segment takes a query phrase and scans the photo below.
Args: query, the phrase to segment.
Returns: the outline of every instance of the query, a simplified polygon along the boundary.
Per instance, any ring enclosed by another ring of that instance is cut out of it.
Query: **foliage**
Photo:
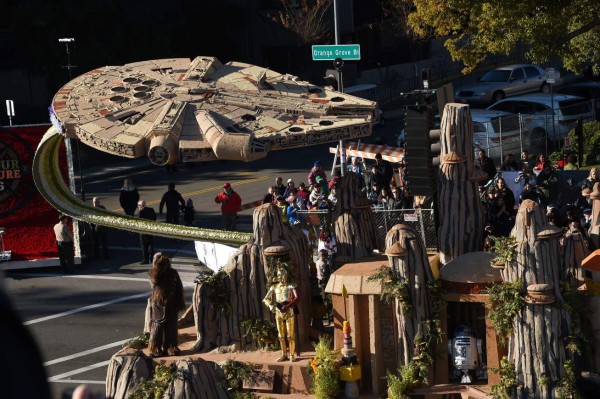
[[[301,39],[303,43],[318,43],[328,37],[329,33],[329,29],[323,17],[331,5],[332,0],[301,0],[300,2],[289,0],[279,0],[284,9],[276,15],[271,17],[272,20],[280,24],[287,29],[295,33]]]
[[[415,362],[411,362],[407,365],[403,365],[397,370],[397,374],[392,373],[388,370],[385,378],[387,382],[389,399],[409,399],[408,393],[418,387],[421,383],[419,376],[419,369]]]
[[[514,260],[516,239],[512,236],[505,237],[503,236],[490,236],[491,240],[493,241],[492,252],[495,255],[491,262],[494,264],[502,264],[507,266]]]
[[[435,361],[435,349],[437,344],[443,341],[444,337],[444,333],[441,328],[440,313],[446,303],[441,297],[440,287],[437,281],[432,281],[427,284],[427,290],[429,302],[431,305],[433,315],[431,319],[422,321],[420,328],[414,339],[414,344],[416,356],[406,365],[402,365],[395,374],[388,372],[386,377],[390,398],[401,399],[408,399],[407,393],[426,382],[429,372]]]
[[[581,396],[577,387],[575,368],[571,360],[567,360],[564,365],[564,369],[565,371],[563,377],[559,383],[559,398],[570,399],[580,399]]]
[[[258,368],[257,364],[239,362],[231,359],[228,359],[225,363],[220,366],[224,374],[224,381],[220,382],[222,386],[235,395],[239,394],[243,381],[255,381],[255,375],[254,370]]]
[[[281,268],[286,269],[289,283],[293,281],[293,271],[291,265],[289,261],[289,256],[284,257],[267,257],[266,265],[267,267],[267,273],[266,273],[268,284],[272,284],[277,283],[277,271]]]
[[[199,272],[195,280],[196,283],[207,286],[211,306],[217,311],[223,312],[228,315],[231,311],[231,306],[229,298],[229,294],[225,282],[228,277],[227,273],[221,268],[216,274],[212,271],[203,272]]]
[[[241,325],[245,332],[244,337],[250,336],[253,342],[254,342],[262,349],[266,349],[270,348],[274,350],[279,348],[278,332],[275,324],[269,320],[259,319],[249,319],[241,321]]]
[[[521,281],[517,280],[510,283],[505,283],[495,284],[488,288],[489,300],[490,305],[489,316],[490,320],[494,326],[497,334],[501,342],[505,342],[512,332],[514,318],[519,315],[522,310],[525,306],[521,291]]]
[[[560,289],[563,300],[561,304],[562,308],[569,314],[571,319],[570,334],[567,340],[566,349],[573,354],[577,353],[581,354],[582,345],[593,340],[593,330],[590,317],[594,314],[591,302],[591,296],[589,292],[580,290],[566,282],[560,282]]]
[[[408,296],[408,282],[406,279],[402,279],[395,275],[390,267],[382,266],[376,273],[368,277],[367,281],[372,282],[380,281],[382,285],[381,300],[386,303],[390,303],[394,300],[398,300],[402,308],[405,312],[409,312],[412,308]]]
[[[141,349],[147,347],[149,342],[149,335],[151,335],[147,332],[143,332],[138,335],[139,336],[134,337],[124,344],[123,343],[123,347],[128,347],[137,349]]]
[[[583,154],[582,165],[586,165],[588,166],[600,164],[600,122],[596,121],[583,124]],[[572,150],[576,155],[579,149],[578,142],[575,132],[575,128],[568,133],[568,135],[572,144]]]
[[[160,365],[160,364],[155,367],[152,379],[147,381],[143,380],[136,386],[134,392],[129,397],[129,399],[158,399],[162,398],[167,388],[176,375],[174,364],[170,365]]]
[[[314,378],[313,385],[311,390],[316,399],[324,399],[337,397],[340,388],[338,379],[340,351],[332,349],[332,339],[326,336],[321,336],[316,344],[314,344],[315,350],[315,355],[310,364],[314,373]]]
[[[508,358],[505,355],[501,360],[500,369],[494,368],[489,369],[493,372],[501,374],[499,383],[493,386],[490,396],[495,399],[512,399],[512,393],[517,384],[517,377],[515,368],[513,363],[510,362]]]
[[[412,0],[413,7],[408,18],[408,26],[418,37],[425,38],[433,36],[446,38],[445,45],[454,60],[460,60],[465,64],[464,72],[469,72],[491,54],[510,54],[520,45],[524,45],[528,50],[526,57],[535,63],[545,64],[556,58],[560,58],[565,68],[574,72],[580,72],[585,66],[590,66],[595,73],[600,72],[600,51],[596,45],[600,38],[600,3],[592,0],[514,2],[516,1],[486,2],[474,0]],[[405,0],[395,0],[396,3],[405,3]]]

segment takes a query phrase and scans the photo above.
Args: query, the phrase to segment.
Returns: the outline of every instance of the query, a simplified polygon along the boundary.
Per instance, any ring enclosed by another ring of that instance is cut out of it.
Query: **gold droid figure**
[[[295,305],[299,300],[296,289],[296,285],[288,282],[288,274],[285,269],[279,268],[277,272],[278,282],[272,285],[262,302],[276,315],[276,323],[281,346],[282,356],[275,360],[279,362],[287,360],[296,361],[295,322]]]

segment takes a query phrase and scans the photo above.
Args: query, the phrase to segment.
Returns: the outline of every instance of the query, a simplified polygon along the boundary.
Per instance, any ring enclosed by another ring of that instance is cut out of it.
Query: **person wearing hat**
[[[320,186],[324,195],[327,196],[329,195],[329,189],[327,184],[327,180],[322,178],[321,176],[317,176],[316,178],[316,182],[314,186]]]
[[[223,220],[224,230],[234,231],[236,230],[237,214],[240,210],[241,202],[241,197],[234,191],[229,183],[225,183],[223,186],[223,191],[215,197],[215,203],[220,203]]]
[[[310,186],[314,186],[317,182],[317,177],[321,177],[324,182],[325,187],[327,184],[327,178],[325,172],[322,170],[320,161],[315,161],[313,167],[308,175],[308,183]]]
[[[60,213],[59,217],[59,221],[53,228],[55,234],[57,250],[61,268],[62,268],[63,272],[69,274],[74,272],[74,252],[73,233],[67,224],[68,220],[68,216]]]
[[[286,199],[290,197],[291,196],[295,196],[295,195],[297,191],[294,181],[291,178],[287,180],[287,185],[283,195]]]

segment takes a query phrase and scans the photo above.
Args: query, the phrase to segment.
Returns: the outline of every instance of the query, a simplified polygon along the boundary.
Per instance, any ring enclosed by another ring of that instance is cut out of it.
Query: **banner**
[[[209,268],[215,272],[216,272],[222,267],[226,265],[229,260],[238,250],[238,249],[223,244],[200,241],[195,241],[195,247],[198,259]]]
[[[58,257],[53,227],[58,221],[58,212],[41,197],[34,184],[31,170],[34,154],[39,142],[50,125],[33,125],[29,126],[0,128],[0,228],[4,229],[3,241],[5,251],[11,251],[11,261],[27,261],[54,258]],[[61,167],[66,175],[66,158],[61,156]]]

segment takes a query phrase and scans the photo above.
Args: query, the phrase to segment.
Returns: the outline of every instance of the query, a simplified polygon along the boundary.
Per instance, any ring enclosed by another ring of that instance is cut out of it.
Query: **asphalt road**
[[[126,341],[142,332],[145,306],[151,290],[147,278],[148,266],[139,264],[141,256],[137,234],[112,229],[109,236],[110,260],[85,259],[74,275],[65,276],[56,268],[51,268],[7,273],[4,279],[4,287],[13,300],[13,305],[38,343],[54,398],[61,398],[63,392],[86,382],[95,390],[103,393],[107,366],[110,358]],[[271,153],[266,159],[251,163],[229,162],[213,162],[202,164],[182,164],[174,174],[153,166],[144,160],[126,161],[98,153],[88,153],[83,172],[84,187],[88,202],[96,195],[109,210],[120,211],[118,197],[124,178],[130,177],[138,187],[142,198],[158,211],[158,203],[169,182],[174,182],[184,197],[194,199],[197,226],[208,228],[221,228],[220,209],[213,199],[227,180],[241,196],[243,204],[261,199],[276,177],[291,178],[297,183],[305,180],[314,160],[321,160],[329,174],[333,158],[328,151],[329,145],[315,147]],[[195,255],[193,243],[158,237],[155,243],[156,247],[171,256],[174,267],[179,271],[184,283],[187,304],[191,303],[193,279],[201,267]],[[252,209],[240,213],[239,230],[251,232]],[[393,141],[394,123],[389,123],[377,132],[386,136],[389,142]]]

